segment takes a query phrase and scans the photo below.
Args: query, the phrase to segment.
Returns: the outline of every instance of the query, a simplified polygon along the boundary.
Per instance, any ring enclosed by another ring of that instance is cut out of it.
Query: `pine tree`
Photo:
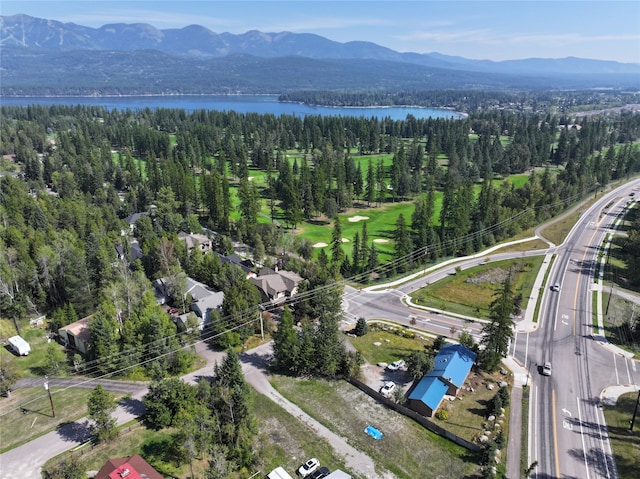
[[[514,297],[510,274],[504,281],[502,290],[491,305],[491,321],[483,326],[481,343],[484,347],[481,356],[481,361],[484,367],[487,371],[491,372],[496,370],[502,358],[507,357],[509,341],[513,338],[513,329],[514,323],[511,317],[514,311]]]
[[[98,385],[90,395],[88,401],[88,416],[93,422],[92,431],[97,442],[107,441],[112,439],[117,436],[116,420],[111,416],[116,408],[116,403],[113,397],[109,392],[105,391],[101,385]]]
[[[334,226],[332,234],[331,247],[331,267],[333,272],[333,276],[336,277],[344,260],[345,256],[344,251],[342,247],[342,231],[340,218],[337,215],[334,219]]]
[[[294,324],[294,319],[289,308],[286,305],[282,314],[278,328],[273,335],[274,344],[273,345],[273,353],[276,367],[284,371],[293,373],[296,369],[297,365],[300,347],[299,340]]]

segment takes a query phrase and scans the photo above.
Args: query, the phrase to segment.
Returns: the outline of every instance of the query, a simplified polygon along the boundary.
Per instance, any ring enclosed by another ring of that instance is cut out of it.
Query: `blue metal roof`
[[[449,387],[436,376],[426,375],[420,381],[408,397],[409,400],[418,400],[427,405],[430,409],[434,410],[438,407],[448,388]]]
[[[443,378],[459,388],[461,387],[470,370],[474,363],[477,356],[473,351],[460,344],[449,344],[442,347],[434,359],[434,370],[427,374],[430,376],[435,376]]]

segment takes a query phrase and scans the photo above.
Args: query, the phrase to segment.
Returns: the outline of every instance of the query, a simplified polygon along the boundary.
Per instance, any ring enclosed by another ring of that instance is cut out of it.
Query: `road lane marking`
[[[606,469],[606,477],[609,478],[611,477],[609,470],[609,462],[607,457],[607,453],[605,447],[605,438],[603,438],[603,428],[600,423],[600,419],[599,415],[598,406],[594,406],[595,410],[596,421],[598,426],[598,430],[600,435],[600,440],[603,457]]]
[[[568,409],[564,408],[563,407],[562,412],[567,416],[572,417],[572,414]]]
[[[529,336],[529,332],[526,333],[525,353],[524,364],[525,368],[527,371],[527,376],[529,375],[529,371],[527,362],[528,356],[528,348]]]
[[[586,473],[586,478],[589,479],[589,471],[587,457],[587,453],[586,449],[584,436],[583,423],[581,415],[580,404],[580,398],[576,397],[577,406],[578,410],[578,416],[580,427],[580,435],[582,443],[583,451],[583,455]],[[556,477],[560,477],[559,475]]]
[[[628,382],[628,384],[632,384],[633,382],[629,368],[629,361],[627,357],[624,357],[625,364],[627,372]]]
[[[619,376],[618,371],[616,357],[618,356],[614,353],[612,353],[613,355],[613,359],[615,372],[616,378],[616,384],[620,384]]]
[[[571,423],[567,419],[563,420],[563,428],[565,429],[569,429],[567,430],[572,431],[573,428]]]
[[[538,436],[538,419],[534,417],[537,410],[536,407],[532,407],[538,404],[538,388],[534,387],[534,392],[532,396],[532,404],[530,410],[530,423],[533,427],[531,428],[533,432],[533,441],[530,440],[530,445],[533,444],[533,457],[530,457],[528,463],[531,464],[534,456],[537,459],[539,456],[539,441],[537,440]]]
[[[556,390],[552,389],[552,412],[553,434],[553,446],[555,459],[556,477],[560,478],[561,477],[560,473],[559,462],[558,445],[557,434],[556,411],[555,396],[555,391]]]

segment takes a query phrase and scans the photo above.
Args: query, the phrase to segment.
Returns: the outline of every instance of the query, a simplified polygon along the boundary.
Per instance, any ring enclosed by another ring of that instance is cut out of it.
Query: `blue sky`
[[[33,16],[95,27],[110,23],[147,23],[161,29],[182,27],[192,24],[202,25],[215,32],[243,33],[247,31],[314,33],[339,42],[370,41],[401,52],[438,53],[476,59],[502,60],[537,57],[550,58],[577,57],[640,63],[640,0],[611,1],[573,0],[432,1],[428,0],[401,1],[379,0],[336,1],[322,0],[290,0],[286,1],[252,0],[219,1],[203,0],[172,1],[168,0],[117,1],[105,0],[0,0],[0,14],[5,15],[24,13]]]

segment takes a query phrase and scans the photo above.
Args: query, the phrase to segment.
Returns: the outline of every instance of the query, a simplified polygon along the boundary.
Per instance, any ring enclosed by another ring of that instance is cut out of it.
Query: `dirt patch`
[[[484,283],[497,284],[501,284],[505,281],[509,274],[509,270],[502,268],[493,268],[472,276],[465,279],[465,282],[473,284],[480,284]]]

